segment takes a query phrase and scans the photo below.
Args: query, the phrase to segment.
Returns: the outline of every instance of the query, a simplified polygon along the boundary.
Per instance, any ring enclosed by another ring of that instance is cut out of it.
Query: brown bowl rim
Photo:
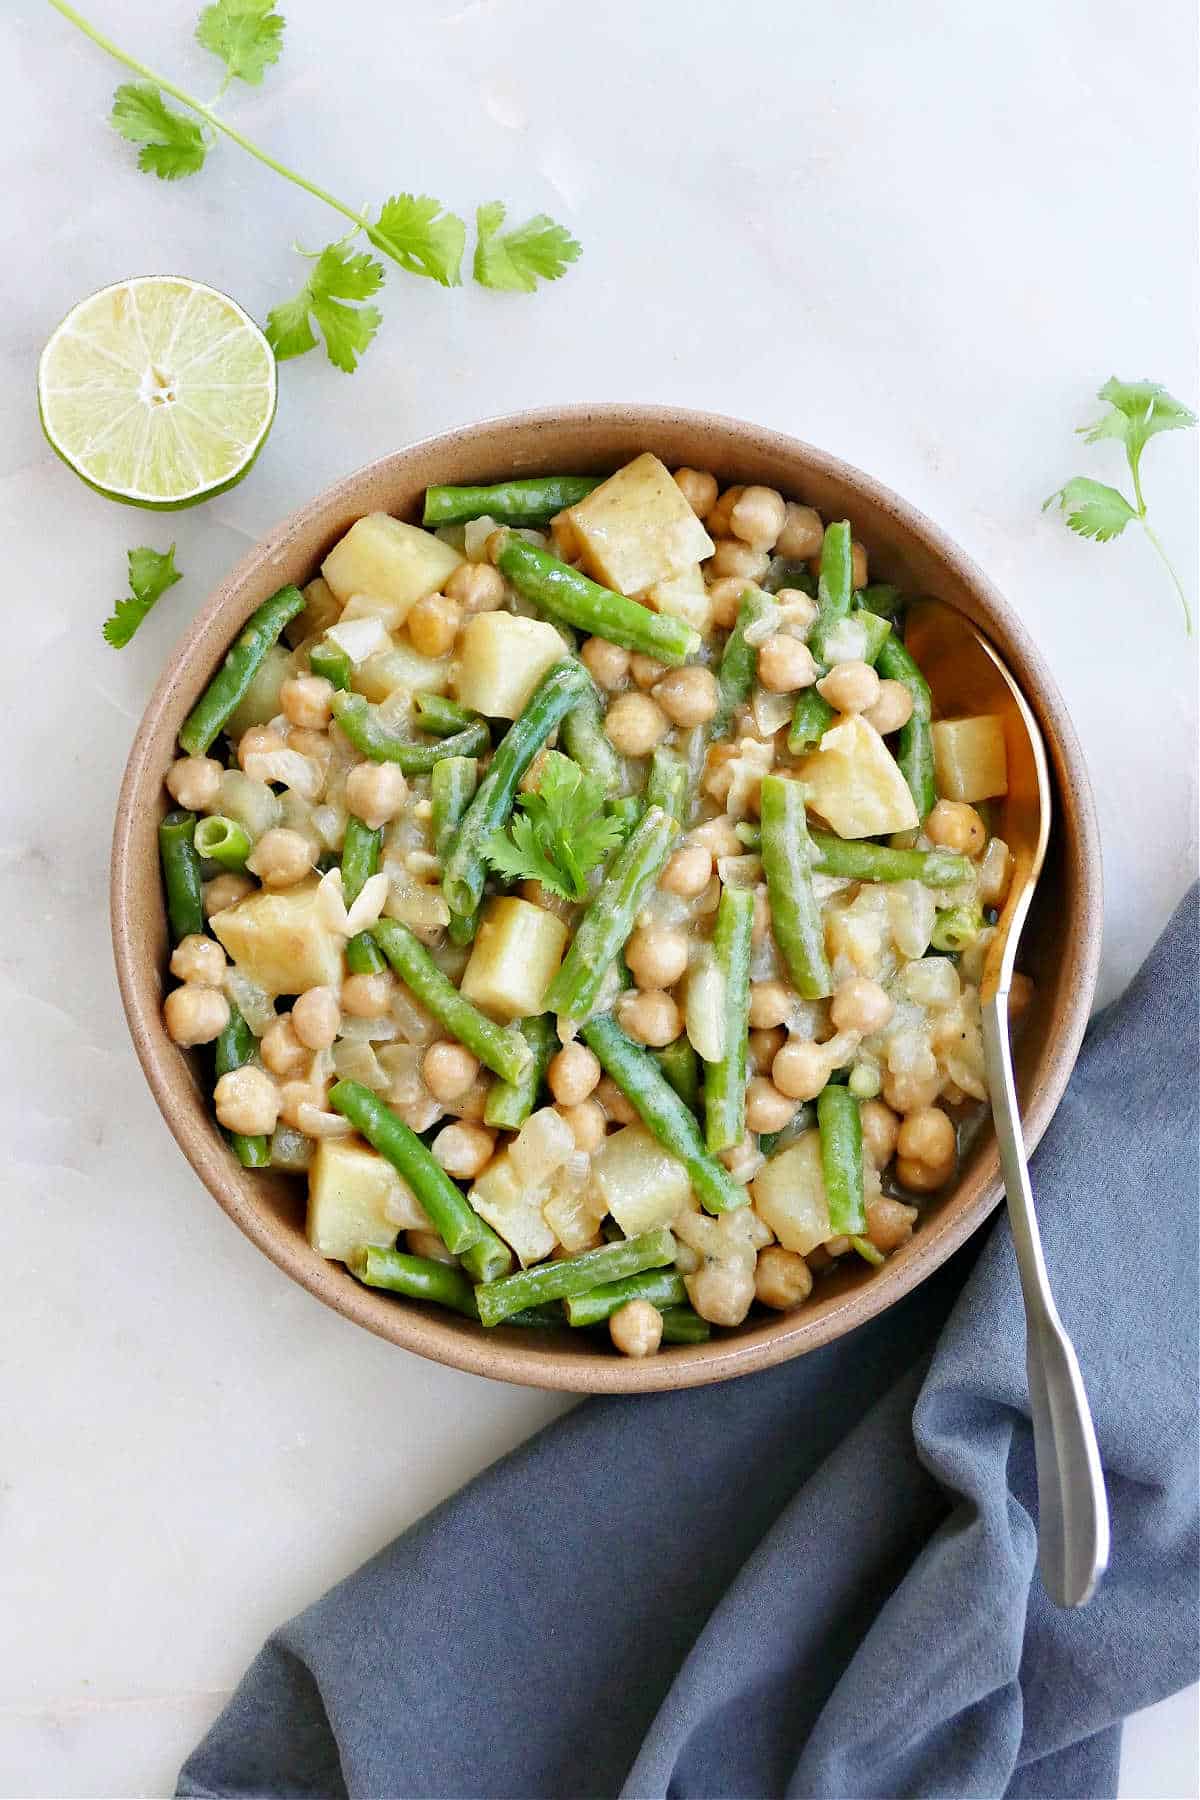
[[[510,1383],[582,1393],[647,1392],[695,1386],[741,1376],[811,1351],[876,1316],[930,1275],[984,1223],[1002,1196],[995,1142],[975,1180],[975,1198],[914,1238],[906,1254],[848,1292],[823,1316],[780,1315],[744,1335],[723,1337],[638,1362],[609,1352],[558,1354],[554,1342],[509,1330],[500,1335],[366,1289],[253,1205],[253,1175],[232,1160],[215,1124],[199,1128],[179,1102],[191,1079],[186,1061],[162,1030],[158,973],[140,953],[131,899],[139,879],[133,832],[140,806],[161,806],[161,771],[147,753],[165,712],[177,711],[179,723],[210,671],[211,659],[197,663],[196,651],[215,618],[229,610],[239,624],[238,601],[243,589],[332,506],[417,457],[464,448],[481,432],[539,434],[569,425],[606,424],[651,443],[655,432],[679,429],[714,434],[742,451],[789,461],[884,511],[972,594],[999,649],[1017,648],[1027,672],[1026,688],[1047,738],[1071,820],[1063,847],[1077,884],[1076,974],[1047,1045],[1041,1082],[1023,1118],[1027,1149],[1039,1142],[1065,1089],[1086,1028],[1100,963],[1101,855],[1095,807],[1083,754],[1057,685],[1024,626],[986,574],[932,520],[872,476],[800,439],[736,418],[687,408],[607,402],[546,407],[483,419],[415,441],[344,476],[278,524],[243,557],[200,609],[164,667],[136,731],[117,799],[110,882],[111,929],[119,990],[139,1063],[166,1124],[201,1181],[238,1228],[286,1274],[337,1312],[385,1339],[449,1367]],[[194,677],[180,698],[182,674]]]

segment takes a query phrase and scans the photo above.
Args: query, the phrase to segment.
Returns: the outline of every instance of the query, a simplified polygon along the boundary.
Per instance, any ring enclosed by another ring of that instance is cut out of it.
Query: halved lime
[[[173,510],[193,505],[234,485],[247,473],[269,432],[276,405],[276,361],[267,340],[253,320],[227,295],[183,277],[147,276],[114,284],[81,301],[60,324],[41,354],[37,393],[43,428],[52,447],[85,482],[111,499],[149,508]]]

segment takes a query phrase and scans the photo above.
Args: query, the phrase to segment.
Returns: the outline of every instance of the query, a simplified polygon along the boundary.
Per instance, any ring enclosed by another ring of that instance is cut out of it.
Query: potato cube
[[[307,1233],[309,1244],[325,1257],[344,1262],[356,1248],[392,1246],[400,1229],[431,1229],[430,1220],[411,1189],[389,1162],[372,1149],[351,1139],[321,1139],[310,1164]]]
[[[750,1183],[755,1209],[783,1246],[804,1256],[833,1235],[823,1181],[819,1132],[815,1129],[806,1132],[769,1160]]]
[[[523,1182],[513,1167],[509,1151],[504,1150],[493,1159],[471,1188],[468,1198],[475,1211],[508,1243],[524,1266],[545,1259],[556,1247],[559,1239],[544,1218],[542,1208],[547,1190],[531,1188]]]
[[[641,1123],[627,1126],[608,1136],[592,1158],[592,1183],[598,1198],[628,1237],[670,1223],[681,1210],[696,1207],[686,1166],[664,1149]]]
[[[451,573],[463,560],[459,553],[431,533],[382,513],[372,513],[357,521],[327,556],[322,566],[322,575],[338,601],[344,605],[353,595],[370,595],[393,604],[395,611],[394,625],[400,625],[415,602],[440,590]]]
[[[817,749],[800,762],[797,772],[804,786],[807,804],[843,839],[857,839],[913,829],[919,822],[912,796],[896,762],[878,732],[859,714],[845,716],[824,734]]]
[[[967,718],[939,721],[932,726],[936,786],[940,797],[969,802],[1006,795],[1007,791],[1007,760],[1003,718],[997,715],[983,715]]]
[[[230,716],[224,728],[228,736],[236,742],[251,727],[268,722],[280,713],[280,690],[283,682],[295,673],[297,659],[282,646],[277,644],[267,650],[244,695]]]
[[[577,535],[588,572],[620,593],[634,596],[710,557],[715,546],[661,460],[646,452],[593,490],[584,500],[569,510],[569,519]]]
[[[704,636],[711,626],[711,602],[699,563],[688,568],[655,583],[645,594],[645,602],[660,613],[681,618]]]
[[[420,654],[408,643],[401,641],[368,657],[355,669],[352,679],[352,687],[372,702],[382,702],[399,689],[407,693],[423,691],[445,694],[450,682],[450,664],[448,659],[433,659]]]
[[[488,717],[516,719],[544,674],[567,655],[563,638],[550,623],[498,611],[477,614],[468,620],[460,636],[456,694],[461,703]]]
[[[489,1013],[505,1020],[537,1015],[544,1011],[544,996],[559,967],[569,934],[565,922],[546,910],[516,897],[493,898],[486,906],[461,984],[461,993]]]
[[[317,577],[302,588],[306,608],[284,627],[285,641],[295,648],[306,640],[323,634],[339,618],[341,606],[323,578]]]
[[[241,971],[269,995],[298,994],[313,986],[341,984],[343,941],[325,925],[318,901],[318,880],[314,877],[280,893],[263,890],[212,916],[209,926]]]

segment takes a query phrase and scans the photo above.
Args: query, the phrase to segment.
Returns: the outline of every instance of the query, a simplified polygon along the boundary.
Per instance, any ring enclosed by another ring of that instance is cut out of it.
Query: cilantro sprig
[[[130,549],[127,553],[130,594],[116,601],[113,613],[102,625],[103,636],[112,647],[119,649],[125,647],[162,594],[182,578],[182,573],[174,567],[175,547],[173,543],[164,554],[146,546]]]
[[[576,763],[556,751],[546,752],[536,789],[517,795],[518,812],[507,831],[496,832],[483,847],[486,859],[497,873],[512,881],[533,879],[564,900],[579,902],[588,897],[587,876],[621,839],[620,823],[604,814],[605,783],[586,775]]]
[[[219,134],[348,220],[351,231],[313,254],[314,269],[297,294],[270,311],[265,331],[279,360],[305,354],[322,341],[332,364],[352,373],[382,323],[380,310],[369,302],[385,282],[385,265],[367,251],[350,252],[354,240],[363,234],[373,249],[408,273],[451,287],[460,285],[467,232],[464,220],[431,196],[397,192],[373,210],[352,207],[271,155],[216,112],[215,107],[234,81],[257,86],[282,53],[285,21],[272,0],[212,0],[200,12],[195,34],[200,44],[225,64],[225,78],[216,100],[207,104],[131,56],[90,23],[66,0],[50,0],[50,4],[101,48],[140,78],[117,88],[109,121],[122,137],[138,146],[138,169],[172,182],[200,172]],[[533,292],[540,282],[558,280],[580,253],[580,246],[563,227],[541,214],[504,233],[504,204],[496,200],[477,208],[477,240],[471,272],[476,283],[493,290]],[[188,111],[169,105],[168,96]]]
[[[1141,481],[1141,458],[1150,439],[1161,432],[1190,428],[1198,422],[1195,414],[1157,383],[1145,381],[1124,382],[1113,376],[1099,391],[1098,397],[1109,409],[1095,422],[1077,429],[1088,445],[1111,439],[1123,444],[1133,489],[1132,501],[1118,488],[1079,475],[1069,480],[1043,503],[1043,511],[1058,504],[1070,529],[1084,537],[1103,543],[1113,540],[1133,521],[1139,522],[1169,574],[1183,609],[1187,633],[1192,633],[1191,615],[1183,585],[1159,536],[1149,522]]]

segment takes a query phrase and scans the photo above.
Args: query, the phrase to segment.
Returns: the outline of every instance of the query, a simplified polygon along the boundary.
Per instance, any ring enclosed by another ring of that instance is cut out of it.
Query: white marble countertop
[[[544,0],[289,1],[286,58],[264,85],[233,100],[242,128],[355,203],[411,186],[464,210],[495,195],[566,220],[586,245],[577,270],[535,299],[443,290],[396,274],[384,297],[385,327],[353,381],[314,357],[284,367],[274,438],[247,482],[206,507],[163,521],[106,504],[74,480],[44,446],[32,401],[34,359],[49,330],[80,296],[128,273],[185,272],[232,292],[259,318],[301,278],[289,244],[333,235],[323,209],[223,143],[196,180],[168,185],[141,176],[104,119],[118,70],[37,0],[9,0],[0,29],[7,95],[0,135],[6,189],[0,499],[9,599],[2,707],[19,774],[4,791],[3,1083],[8,1273],[0,1330],[0,1794],[158,1795],[269,1629],[568,1402],[426,1365],[357,1331],[288,1283],[233,1230],[185,1166],[149,1099],[128,1043],[111,970],[104,889],[113,798],[135,721],[185,618],[250,542],[335,476],[416,436],[519,406],[604,398],[668,401],[728,412],[794,432],[868,469],[939,520],[1006,590],[1055,669],[1089,756],[1103,824],[1107,890],[1103,994],[1127,980],[1194,871],[1195,663],[1160,568],[1136,534],[1105,548],[1077,541],[1039,503],[1071,473],[1118,478],[1116,449],[1085,450],[1071,436],[1107,375],[1150,376],[1195,400],[1194,16],[1184,0],[1139,10],[1119,0],[1017,0],[1004,10],[862,0],[826,9],[676,0],[564,9]],[[1139,1718],[1128,1734],[1122,1792],[1136,1797],[1196,1794],[1194,1697]],[[100,22],[149,62],[211,93],[217,82],[190,37],[192,5],[89,0]],[[126,546],[175,539],[185,579],[121,656],[102,645],[98,626],[123,584]],[[1195,437],[1155,441],[1145,467],[1153,507],[1195,595]]]

